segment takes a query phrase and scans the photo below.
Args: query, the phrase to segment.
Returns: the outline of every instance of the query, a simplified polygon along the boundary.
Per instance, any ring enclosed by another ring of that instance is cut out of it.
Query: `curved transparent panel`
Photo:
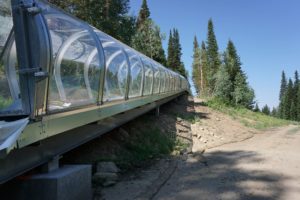
[[[11,1],[5,0],[0,2],[0,24],[1,22],[0,30],[0,114],[18,114],[22,113],[23,109],[22,108],[22,104],[20,96],[20,92],[18,70],[17,60],[16,53],[16,49],[12,29],[13,24],[11,12]]]
[[[53,110],[69,108],[84,105],[95,103],[98,101],[98,94],[100,82],[101,66],[99,59],[99,54],[96,45],[96,43],[90,32],[86,29],[85,25],[64,14],[56,13],[53,9],[49,8],[45,15],[46,22],[50,32],[53,56],[53,71],[50,77],[50,81],[48,103],[48,109]]]
[[[172,78],[171,73],[168,69],[168,75],[169,79],[168,77],[169,81],[168,88],[168,92],[171,92],[172,90]]]
[[[178,74],[176,74],[176,91],[180,90],[180,78]]]
[[[160,85],[160,72],[158,67],[156,63],[152,62],[153,69],[154,75],[153,91],[154,95],[155,94],[159,93]]]
[[[12,36],[9,40],[1,57],[0,64],[0,113],[2,114],[6,114],[13,113],[17,114],[22,112],[22,104],[20,94],[18,66],[17,62],[15,41],[13,37]]]
[[[105,79],[104,88],[105,86],[103,101],[108,101],[120,99],[124,99],[125,97],[126,88],[128,72],[128,68],[127,58],[125,52],[121,46],[112,38],[101,32],[97,32],[102,44],[104,51],[106,62],[106,68]]]
[[[166,77],[165,72],[163,67],[160,67],[160,93],[164,93],[165,91],[166,81]]]
[[[144,70],[145,75],[144,80],[144,86],[143,95],[148,95],[152,94],[153,75],[153,71],[151,63],[147,60],[149,59],[142,58],[143,64],[144,64],[144,68],[145,72]]]
[[[142,94],[142,90],[143,72],[143,66],[141,62],[140,58],[135,52],[128,48],[125,49],[125,50],[128,56],[131,68],[130,69],[131,75],[131,79],[129,87],[129,97],[134,97],[141,96]]]
[[[168,70],[166,68],[165,70],[166,83],[165,86],[166,84],[165,88],[165,92],[169,92],[170,79]]]
[[[8,39],[10,33],[12,29],[13,24],[11,12],[11,1],[9,0],[1,0],[0,3],[0,25],[1,23],[0,30],[0,55],[2,54],[4,47]]]
[[[170,71],[171,82],[170,91],[174,91],[174,89],[175,81],[174,76],[172,71]]]

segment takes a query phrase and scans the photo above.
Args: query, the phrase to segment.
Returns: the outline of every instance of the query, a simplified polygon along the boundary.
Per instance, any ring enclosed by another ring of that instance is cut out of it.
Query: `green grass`
[[[194,124],[198,122],[200,122],[200,117],[194,114],[190,115],[188,115],[176,114],[177,118],[180,118],[192,124]]]
[[[130,140],[125,143],[124,148],[125,150],[118,153],[114,159],[109,159],[115,162],[118,166],[124,170],[127,170],[132,168],[141,166],[146,163],[146,161],[156,158],[158,158],[164,155],[169,155],[175,148],[177,144],[174,140],[168,137],[157,128],[150,128],[147,126],[143,132],[133,136]]]
[[[225,104],[217,100],[211,100],[207,102],[208,106],[214,109],[229,115],[234,119],[238,120],[243,124],[248,127],[251,127],[260,130],[262,130],[274,127],[278,127],[287,125],[292,124],[299,124],[296,122],[290,121],[268,116],[262,113],[254,112],[245,108],[239,107],[233,107]]]

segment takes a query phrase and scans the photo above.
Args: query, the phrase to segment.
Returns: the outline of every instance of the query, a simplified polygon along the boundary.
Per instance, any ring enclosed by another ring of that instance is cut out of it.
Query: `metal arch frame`
[[[23,111],[20,115],[27,115],[34,119],[39,111],[45,112],[45,103],[44,101],[47,95],[47,78],[48,78],[50,58],[48,37],[43,18],[40,11],[36,6],[36,2],[33,0],[12,0],[11,2],[14,27],[14,32],[16,44],[17,58],[19,66],[19,79],[22,84],[20,84],[20,90],[22,106]],[[39,93],[37,91],[42,88],[43,92]]]
[[[166,78],[165,73],[165,69],[161,66],[160,65],[161,74],[161,78],[160,76],[161,80],[164,80],[162,85],[162,83],[160,83],[161,85],[160,84],[160,89],[159,93],[164,93],[165,91],[165,81],[166,83],[165,76]]]
[[[151,62],[152,67],[153,71],[153,86],[152,95],[155,94],[159,94],[160,89],[160,71],[158,66],[155,66],[153,62]],[[157,84],[155,83],[156,81],[156,76],[155,76],[156,74],[157,73],[159,74],[158,77],[159,82],[158,83],[158,93],[154,93],[154,84]]]
[[[7,58],[4,61],[4,63],[8,77],[7,80],[9,86],[10,92],[11,93],[14,100],[19,99],[20,91],[19,83],[17,81],[17,74],[15,66],[16,66],[16,48],[15,44],[13,30],[8,39],[8,46],[5,53],[8,56],[3,56]]]
[[[131,65],[130,68],[130,81],[128,87],[129,87],[129,91],[130,93],[132,83],[133,83],[132,77],[132,73],[133,69],[137,66],[139,66],[140,70],[140,73],[142,73],[142,76],[140,88],[139,90],[140,90],[138,95],[133,96],[129,97],[131,96],[128,94],[128,98],[132,98],[142,96],[143,85],[142,85],[144,73],[143,67],[144,69],[143,63],[141,61],[140,57],[134,52],[132,53],[133,55],[129,57],[129,61]],[[136,57],[136,61],[132,64],[130,60],[134,57]],[[127,54],[128,56],[128,53]]]
[[[63,101],[67,101],[67,96],[66,98],[65,90],[63,86],[61,74],[61,64],[65,54],[68,49],[73,42],[80,38],[84,36],[89,35],[89,33],[87,30],[83,30],[83,31],[76,33],[70,36],[61,46],[58,52],[57,53],[56,59],[55,59],[53,68],[54,72],[54,77],[58,90],[60,98]]]
[[[137,55],[137,56],[140,61],[142,68],[142,78],[141,82],[142,86],[141,87],[140,95],[142,98],[144,91],[144,87],[145,83],[144,85],[145,77],[145,66],[140,55]]]
[[[129,60],[128,54],[126,52],[124,47],[122,47],[122,49],[125,55],[127,64],[127,78],[126,82],[125,95],[124,100],[128,100],[129,98],[129,88],[130,90],[129,86],[131,79],[131,64]],[[121,67],[120,68],[121,70]]]
[[[60,51],[64,44],[65,43],[73,36],[80,33],[85,32],[94,40],[95,44],[95,49],[97,49],[97,53],[98,55],[100,72],[98,92],[97,101],[96,99],[96,104],[99,105],[103,104],[103,88],[105,73],[105,59],[103,47],[96,33],[92,27],[85,22],[76,18],[75,17],[64,12],[60,13],[55,13],[58,12],[54,9],[59,9],[57,8],[53,8],[51,4],[51,10],[52,8],[55,11],[51,13],[46,13],[46,15],[51,16],[55,15],[54,16],[58,18],[64,19],[68,21],[72,21],[75,24],[79,26],[83,29],[83,31],[75,33],[65,41],[60,49],[57,53],[58,56],[57,56],[55,60],[57,60],[57,58],[60,54]],[[51,51],[51,57],[53,60],[53,56]],[[49,32],[49,34],[49,40],[51,37]],[[44,15],[45,15],[43,12],[43,16],[45,19]],[[55,67],[55,61],[54,63],[54,69]],[[66,48],[70,45],[69,43]],[[60,79],[60,80],[62,84],[61,77]],[[63,90],[65,89],[62,86]],[[50,5],[50,4],[46,4],[49,5]],[[51,49],[52,51],[52,46]],[[86,84],[86,79],[85,82]]]
[[[152,70],[152,78],[151,91],[150,95],[153,95],[154,93],[154,87],[155,77],[153,76],[155,76],[154,72],[154,68],[152,62],[149,62],[150,65]]]
[[[123,52],[121,48],[120,50],[119,50],[115,52],[107,59],[106,66],[106,73],[107,75],[107,70],[109,70],[109,67],[112,61],[118,56],[122,54],[123,54]],[[107,79],[106,79],[107,77],[105,76],[105,84],[104,82],[105,92],[109,93],[108,94],[109,97],[110,95],[110,90],[106,87],[108,87]],[[118,87],[121,93],[123,93],[125,97],[125,92],[121,92],[121,89],[119,80],[116,81],[118,81]],[[109,99],[109,101],[113,100],[117,100],[120,98],[115,98],[117,99]],[[121,67],[119,66],[118,68],[118,72],[117,72],[119,75],[119,71]],[[116,78],[118,79],[118,77]],[[125,55],[124,56],[125,58]]]
[[[87,58],[84,64],[84,77],[85,85],[87,86],[88,94],[90,99],[93,99],[93,96],[90,84],[89,77],[88,78],[89,74],[89,69],[90,65],[97,54],[98,52],[96,48],[95,47]]]
[[[143,83],[142,83],[143,85],[142,96],[145,96],[152,95],[152,90],[153,78],[152,76],[152,81],[151,86],[150,93],[145,95],[145,88],[146,74],[146,70],[147,72],[146,67],[148,70],[149,66],[147,63],[149,61],[147,61],[145,56],[143,55],[138,56],[140,57],[141,62],[143,66]],[[152,70],[152,74],[153,72],[152,65],[150,67]]]

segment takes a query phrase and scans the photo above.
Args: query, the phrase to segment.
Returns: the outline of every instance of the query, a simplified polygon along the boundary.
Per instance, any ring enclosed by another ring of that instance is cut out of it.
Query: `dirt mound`
[[[238,121],[235,120],[231,117],[227,115],[220,112],[214,110],[206,106],[202,100],[198,98],[194,98],[194,103],[195,115],[199,117],[200,120],[197,121],[193,124],[191,126],[193,137],[193,152],[202,152],[206,149],[212,148],[218,146],[229,143],[241,141],[249,138],[253,136],[257,131],[253,129],[246,127]]]

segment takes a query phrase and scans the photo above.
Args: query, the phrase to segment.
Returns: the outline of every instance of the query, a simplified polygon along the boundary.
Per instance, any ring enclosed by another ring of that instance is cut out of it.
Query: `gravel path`
[[[208,150],[203,156],[198,156],[192,155],[185,161],[180,161],[174,174],[162,188],[161,187],[154,199],[184,199],[235,200],[250,199],[256,200],[260,199],[285,200],[296,200],[300,199],[300,131],[299,127],[293,126],[273,130],[260,134],[255,134],[253,138],[240,142],[225,145]]]

